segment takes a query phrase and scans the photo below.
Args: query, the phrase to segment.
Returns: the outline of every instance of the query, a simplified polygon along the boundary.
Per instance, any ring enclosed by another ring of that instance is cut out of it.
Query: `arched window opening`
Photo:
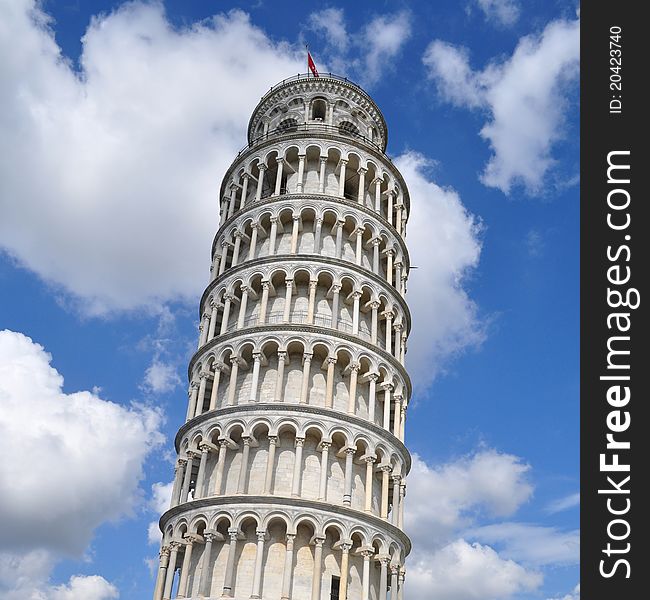
[[[280,122],[275,130],[279,133],[284,133],[296,130],[298,123],[295,118],[287,118]]]
[[[352,123],[348,121],[344,121],[339,124],[339,129],[340,133],[349,135],[353,135],[355,136],[360,134],[359,129]]]
[[[322,122],[324,122],[326,117],[326,103],[323,99],[318,99],[313,101],[312,108],[312,120]]]

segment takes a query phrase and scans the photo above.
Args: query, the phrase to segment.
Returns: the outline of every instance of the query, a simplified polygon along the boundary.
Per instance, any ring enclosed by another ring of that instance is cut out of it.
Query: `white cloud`
[[[580,600],[580,584],[577,584],[573,590],[568,594],[561,597],[551,598],[546,599],[548,600]]]
[[[444,367],[447,360],[469,346],[478,346],[485,337],[485,327],[478,317],[478,309],[465,288],[466,280],[478,263],[481,249],[480,236],[482,223],[463,206],[459,196],[453,189],[440,187],[425,175],[426,169],[432,164],[419,154],[408,151],[394,160],[407,182],[411,199],[411,211],[407,228],[411,264],[419,268],[410,272],[407,297],[415,325],[409,337],[407,359],[409,370],[417,386],[425,388]]]
[[[411,14],[407,11],[373,16],[361,29],[353,33],[348,32],[343,9],[335,8],[327,8],[310,14],[307,20],[307,31],[325,39],[324,57],[332,70],[359,81],[365,86],[369,87],[376,83],[387,69],[391,69],[396,58],[411,35]],[[316,56],[317,67],[320,56]]]
[[[19,455],[19,460],[9,459],[0,462],[0,488],[4,497],[0,507],[0,550],[4,564],[17,564],[26,574],[25,581],[45,585],[49,571],[58,558],[80,555],[91,540],[94,530],[102,523],[129,515],[141,501],[142,493],[139,483],[143,476],[143,464],[149,453],[164,441],[160,431],[161,417],[158,411],[139,405],[126,407],[107,401],[88,391],[63,392],[63,378],[50,364],[52,358],[43,348],[21,333],[0,330],[0,448],[0,453],[6,457]],[[77,578],[64,587],[53,589],[48,597],[58,600],[88,588],[88,598],[110,598],[110,590],[97,579]]]
[[[158,517],[168,510],[170,506],[173,486],[173,481],[166,484],[159,482],[152,484],[152,495],[149,504],[152,511]],[[161,537],[160,530],[157,519],[149,524],[148,529],[148,540],[150,544],[155,545],[160,543]]]
[[[552,564],[557,565],[564,565],[577,564],[579,560],[579,531],[575,530],[566,532],[560,531],[556,528],[520,523],[500,523],[472,529],[465,534],[481,542],[499,546],[501,555],[524,563],[539,566]]]
[[[522,184],[529,194],[542,194],[545,177],[555,163],[551,153],[554,147],[563,137],[566,118],[568,88],[577,78],[579,63],[579,21],[556,20],[548,24],[540,35],[531,35],[521,38],[512,56],[505,60],[492,62],[482,71],[473,71],[470,66],[467,51],[438,40],[433,41],[426,50],[423,60],[431,80],[436,84],[440,97],[454,105],[483,110],[490,115],[479,134],[490,144],[492,154],[480,178],[486,186],[497,188],[508,194],[514,185]]]
[[[409,598],[416,600],[424,600],[432,598],[444,598],[444,600],[502,600],[522,592],[535,590],[542,584],[542,574],[529,570],[510,560],[504,560],[490,547],[477,544],[470,544],[461,538],[449,544],[431,556],[425,556],[419,561],[409,564],[407,581]]]
[[[156,311],[165,300],[195,300],[207,281],[210,243],[218,222],[218,180],[244,142],[247,121],[263,90],[290,74],[304,70],[303,56],[285,43],[274,43],[239,10],[177,30],[166,19],[162,3],[127,3],[110,14],[94,18],[84,37],[79,74],[62,57],[44,13],[31,0],[0,3],[0,51],[4,57],[0,65],[0,182],[0,245],[18,262],[75,297],[81,310],[93,314],[146,306]]]
[[[520,15],[520,8],[519,3],[515,0],[476,0],[479,7],[482,11],[488,21],[494,22],[501,26],[510,26],[516,23]]]
[[[490,516],[499,517],[510,516],[524,503],[530,499],[533,489],[528,479],[530,467],[518,457],[487,448],[475,453],[436,467],[428,466],[418,455],[414,455],[408,482],[408,492],[406,500],[405,526],[416,547],[431,549],[434,543],[436,548],[449,541],[452,535],[470,522],[477,513],[485,513]]]
[[[330,46],[332,50],[343,53],[347,51],[349,43],[349,36],[347,32],[346,27],[343,8],[327,8],[322,10],[311,13],[308,19],[308,26],[311,31],[316,32],[325,37],[326,43]]]
[[[154,393],[164,393],[172,391],[175,387],[181,383],[181,379],[176,370],[175,365],[163,362],[158,359],[153,359],[151,365],[146,369],[144,379],[144,388]]]
[[[115,587],[100,576],[72,576],[70,580],[69,584],[62,585],[54,587],[50,595],[51,600],[107,600],[120,597],[118,591]]]
[[[14,555],[7,553],[0,553],[0,594],[4,600],[110,600],[120,597],[117,588],[102,577],[95,575],[87,576],[75,575],[70,578],[67,584],[53,585],[48,582],[48,578],[55,561],[51,553],[43,550],[34,550],[21,555]]]
[[[580,493],[576,492],[567,496],[557,499],[551,502],[547,505],[545,509],[547,513],[552,514],[558,513],[580,505]]]

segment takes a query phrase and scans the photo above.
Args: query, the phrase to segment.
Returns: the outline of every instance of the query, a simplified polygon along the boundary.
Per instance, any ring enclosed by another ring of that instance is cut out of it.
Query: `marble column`
[[[340,164],[339,186],[338,190],[338,194],[340,197],[344,197],[344,192],[346,173],[346,166],[348,161],[344,159],[341,159]]]
[[[363,205],[365,196],[365,176],[367,169],[361,167],[357,171],[359,175],[359,182],[358,197],[357,199],[359,204]]]
[[[185,551],[182,565],[180,575],[177,598],[186,598],[188,594],[188,586],[192,552],[194,545],[197,541],[197,537],[191,534],[185,536],[186,543],[185,544]]]
[[[257,202],[261,200],[261,197],[265,172],[267,168],[266,164],[259,164],[259,172],[256,191],[255,201]]]
[[[353,471],[353,459],[356,452],[356,447],[349,447],[345,449],[345,463],[344,484],[343,505],[347,506],[351,506]]]
[[[204,443],[199,446],[201,453],[198,472],[197,477],[195,488],[194,499],[199,499],[204,497],[204,484],[205,472],[208,456],[210,450],[210,446]]]
[[[306,155],[304,154],[299,154],[298,157],[299,161],[298,166],[298,172],[296,190],[297,193],[303,193],[303,185],[305,161]]]
[[[316,292],[318,284],[318,280],[310,280],[309,285],[309,294],[308,305],[307,320],[307,324],[313,324],[314,320],[315,310],[315,306]]]
[[[237,489],[237,494],[245,494],[246,483],[249,467],[249,460],[251,441],[250,437],[242,437],[242,456],[238,478]]]
[[[315,548],[314,553],[314,564],[312,578],[311,600],[320,600],[322,564],[322,557],[323,545],[325,538],[316,537],[314,541]]]
[[[365,485],[365,494],[364,511],[367,513],[372,513],[372,497],[374,478],[374,464],[376,461],[376,456],[366,456],[365,459],[366,464]]]
[[[362,580],[362,589],[361,600],[369,600],[370,578],[370,559],[374,554],[374,550],[370,549],[364,550],[361,553],[363,557]]]
[[[333,406],[334,375],[334,367],[337,361],[336,357],[327,357],[327,370],[326,389],[326,393],[325,404],[326,408],[332,408]]]
[[[327,483],[329,463],[329,450],[331,443],[327,441],[321,441],[319,445],[321,450],[320,473],[319,492],[318,499],[324,501],[327,499]]]
[[[274,196],[279,196],[281,192],[281,187],[283,171],[284,162],[285,162],[283,158],[277,158],[276,160],[277,164],[277,168],[275,185]]]
[[[291,495],[295,497],[300,497],[300,488],[302,469],[302,457],[305,438],[299,437],[295,437],[295,454],[293,470]]]
[[[171,600],[173,581],[175,576],[178,551],[181,545],[181,543],[177,541],[173,541],[169,543],[170,555],[166,575],[163,594],[163,600]]]
[[[214,488],[215,494],[218,496],[222,494],[222,486],[224,470],[226,455],[228,444],[227,440],[223,439],[224,440],[219,440],[218,444],[219,448],[218,453],[216,470],[215,477],[215,484]]]
[[[262,354],[259,352],[253,352],[253,367],[251,385],[249,400],[251,402],[257,402],[257,392],[259,380],[260,368],[262,358]]]
[[[228,530],[229,538],[229,544],[223,589],[223,596],[227,598],[232,598],[235,559],[237,542],[239,534],[237,529],[231,528]]]
[[[326,169],[327,157],[322,157],[321,155],[320,159],[319,182],[318,193],[323,194],[325,189],[325,185]]]
[[[339,547],[341,551],[341,562],[340,577],[339,598],[341,600],[347,600],[349,572],[349,554],[352,544],[348,542],[340,542]]]
[[[387,519],[388,515],[388,506],[389,484],[389,479],[392,468],[390,465],[381,465],[380,469],[382,473],[381,504],[380,511],[380,517],[383,519]]]
[[[356,400],[357,384],[358,374],[360,367],[359,363],[353,363],[349,365],[350,373],[349,395],[348,404],[348,414],[354,415],[356,410]]]
[[[164,587],[170,555],[170,550],[169,546],[162,546],[159,556],[159,566],[156,581],[154,592],[153,600],[162,600],[163,597]]]
[[[299,402],[302,404],[306,404],[308,401],[309,385],[311,362],[313,354],[306,351],[303,355],[303,368],[300,399]]]
[[[205,532],[203,536],[205,540],[204,550],[201,561],[201,565],[199,585],[198,592],[200,596],[210,596],[210,592],[209,585],[211,580],[210,573],[210,567],[213,541],[216,539],[218,534],[210,532]]]
[[[227,402],[228,405],[235,405],[235,400],[237,388],[237,381],[239,365],[239,357],[231,357],[230,359],[231,365],[229,387]]]
[[[278,368],[277,369],[274,398],[274,401],[279,403],[283,401],[284,374],[284,370],[287,359],[287,351],[278,350],[277,355]]]
[[[290,592],[292,577],[294,546],[294,542],[296,535],[287,533],[286,537],[285,556],[282,585],[281,600],[290,600]]]
[[[297,253],[298,245],[298,238],[300,223],[300,215],[293,215],[292,233],[291,242],[290,253],[295,255]]]
[[[257,540],[252,590],[251,597],[250,595],[251,600],[256,600],[261,598],[261,581],[263,562],[264,546],[266,535],[266,531],[258,529],[256,532]]]
[[[275,461],[275,456],[278,439],[278,436],[274,435],[268,435],[269,447],[269,451],[268,451],[263,490],[263,494],[270,494],[272,490],[273,477]]]

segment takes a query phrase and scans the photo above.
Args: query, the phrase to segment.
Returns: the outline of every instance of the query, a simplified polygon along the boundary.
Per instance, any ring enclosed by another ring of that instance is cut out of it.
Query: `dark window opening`
[[[340,581],[340,577],[332,576],[331,585],[330,600],[339,600]]]

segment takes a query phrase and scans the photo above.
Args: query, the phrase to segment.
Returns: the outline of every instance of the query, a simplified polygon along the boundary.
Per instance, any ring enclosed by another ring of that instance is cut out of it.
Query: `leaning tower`
[[[405,299],[409,260],[404,238],[410,200],[403,178],[386,154],[387,130],[384,118],[372,99],[358,85],[332,74],[316,77],[301,75],[283,81],[264,94],[249,120],[248,145],[240,151],[225,175],[220,191],[220,225],[213,242],[211,278],[201,299],[198,349],[189,363],[190,386],[187,418],[176,436],[177,459],[171,506],[159,519],[163,537],[154,600],[181,598],[292,600],[403,600],[404,561],[411,548],[403,529],[403,507],[410,456],[404,444],[404,425],[411,385],[403,364],[411,318]]]

